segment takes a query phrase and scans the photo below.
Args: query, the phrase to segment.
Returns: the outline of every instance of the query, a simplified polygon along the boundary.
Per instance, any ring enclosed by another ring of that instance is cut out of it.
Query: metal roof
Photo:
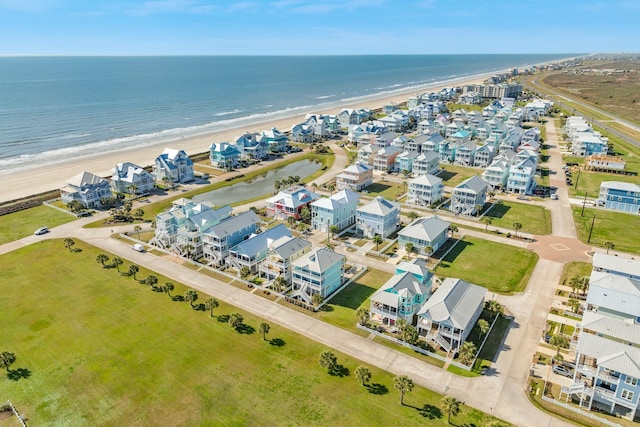
[[[640,378],[640,348],[631,346],[589,333],[580,334],[576,351],[581,354],[595,358],[599,367],[603,367],[623,374],[632,376],[636,378]]]
[[[464,330],[472,326],[470,324],[476,311],[483,303],[487,290],[484,288],[467,282],[460,279],[446,278],[440,286],[429,299],[418,313],[419,316],[427,317],[435,322],[442,323],[449,323],[456,328]]]

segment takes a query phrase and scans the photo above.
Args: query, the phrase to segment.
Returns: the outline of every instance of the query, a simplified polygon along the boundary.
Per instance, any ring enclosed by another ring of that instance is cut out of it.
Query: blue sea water
[[[403,91],[411,88],[499,70],[556,60],[574,55],[531,54],[511,55],[382,55],[378,56],[184,57],[0,57],[0,171],[138,145],[169,141],[260,121],[275,119]]]

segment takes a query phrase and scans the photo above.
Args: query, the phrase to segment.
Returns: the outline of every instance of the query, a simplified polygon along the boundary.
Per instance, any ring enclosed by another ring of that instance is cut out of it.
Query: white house
[[[67,204],[73,201],[78,201],[86,208],[102,208],[102,199],[112,197],[112,192],[109,183],[106,179],[85,171],[69,179],[61,190],[61,198],[64,203]]]
[[[456,214],[469,215],[474,215],[478,213],[478,209],[481,209],[486,201],[488,185],[480,176],[472,176],[460,184],[452,190],[450,204],[450,211]]]
[[[361,233],[366,237],[371,238],[376,235],[380,235],[385,238],[395,232],[400,221],[400,209],[398,204],[387,200],[379,196],[368,203],[356,209],[356,229],[357,233]]]
[[[178,150],[167,148],[165,148],[164,152],[158,156],[155,160],[153,168],[153,174],[158,182],[167,180],[174,183],[184,183],[192,181],[195,179],[193,161],[189,158],[184,150]]]
[[[428,174],[426,175],[421,175],[416,178],[410,180],[408,184],[408,192],[407,203],[410,203],[423,206],[431,206],[443,199],[444,188],[442,179],[433,175]]]
[[[145,195],[149,194],[154,187],[155,181],[153,175],[148,172],[143,168],[130,162],[116,164],[118,165],[112,170],[111,183],[114,191],[119,192],[132,194],[136,195],[141,194]]]

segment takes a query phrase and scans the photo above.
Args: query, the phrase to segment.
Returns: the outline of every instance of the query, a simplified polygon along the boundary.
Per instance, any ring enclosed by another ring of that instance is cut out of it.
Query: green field
[[[367,193],[366,196],[374,198],[380,196],[388,200],[395,200],[399,196],[407,192],[407,184],[403,182],[385,181],[377,181],[371,185],[366,188]]]
[[[393,275],[374,269],[369,269],[366,273],[348,286],[337,295],[316,314],[320,319],[337,326],[347,329],[355,330],[356,320],[356,310],[360,307],[364,307],[368,309],[370,304],[369,297],[387,281]]]
[[[172,301],[167,295],[151,291],[149,287],[96,262],[97,249],[77,240],[78,253],[68,251],[61,240],[40,242],[1,256],[0,323],[6,326],[2,330],[2,350],[15,352],[17,360],[11,367],[12,381],[4,374],[0,379],[3,400],[8,398],[29,418],[29,425],[119,426],[178,425],[354,425],[354,419],[360,425],[447,425],[446,417],[439,412],[441,396],[419,386],[405,396],[406,406],[401,406],[390,374],[371,367],[373,387],[364,388],[352,376],[331,376],[318,366],[318,357],[324,347],[274,324],[265,342],[257,331],[260,319],[244,313],[244,327],[237,331],[222,321],[236,308],[223,304],[215,310],[213,319],[205,312],[192,309],[187,302]],[[451,419],[458,425],[484,425],[491,416],[463,405],[463,413]],[[360,362],[336,352],[339,362],[351,374]],[[182,295],[186,289],[177,283],[173,295]],[[150,273],[141,268],[137,279],[144,279]],[[159,276],[159,284],[167,279]],[[202,294],[196,305],[205,298]]]
[[[501,227],[509,230],[513,230],[513,224],[517,222],[521,223],[522,227],[519,231],[527,234],[546,235],[551,234],[551,218],[550,211],[541,206],[505,201],[500,201],[500,203],[495,203],[491,209],[485,215],[485,217],[491,218],[492,222],[489,228],[494,227]]]
[[[575,262],[569,262],[564,265],[563,271],[560,279],[559,284],[563,284],[568,285],[568,281],[575,276],[589,276],[591,272],[592,268],[592,263],[573,261]]]
[[[602,209],[584,208],[584,216],[581,217],[582,207],[572,207],[574,219],[579,239],[583,242],[596,246],[604,246],[605,242],[609,241],[615,244],[614,250],[618,250],[631,253],[640,254],[640,215],[629,214]],[[594,215],[597,217],[593,223],[593,228],[590,242],[588,242],[589,233]]]
[[[473,176],[480,175],[483,170],[461,166],[450,165],[448,164],[446,165],[441,165],[441,169],[444,169],[436,175],[441,178],[444,185],[454,187],[458,185],[467,179]]]
[[[0,244],[11,242],[33,234],[38,228],[45,227],[51,228],[77,219],[74,215],[61,212],[45,205],[42,205],[6,215],[0,216]]]
[[[489,291],[507,294],[524,291],[539,257],[534,252],[521,248],[471,237],[464,237],[436,268],[435,273],[440,276],[459,278],[487,288]]]

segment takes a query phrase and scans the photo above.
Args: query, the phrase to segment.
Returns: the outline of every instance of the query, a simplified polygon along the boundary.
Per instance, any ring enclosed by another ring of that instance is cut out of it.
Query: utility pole
[[[577,189],[578,184],[580,176],[581,171],[579,170],[581,169],[578,169],[578,173],[576,179],[575,186],[574,184],[574,189]]]
[[[596,216],[595,213],[592,219],[591,226],[589,232],[588,239],[588,243],[590,243],[590,240],[592,235],[592,231],[593,229]]]
[[[585,190],[585,195],[584,197],[583,204],[581,212],[581,217],[585,216],[584,215],[584,212],[586,201],[587,196],[588,192],[586,191]]]

